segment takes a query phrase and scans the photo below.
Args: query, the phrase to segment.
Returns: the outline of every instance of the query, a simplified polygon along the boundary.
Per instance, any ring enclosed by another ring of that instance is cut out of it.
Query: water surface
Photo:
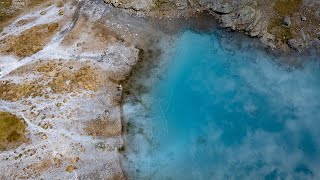
[[[311,63],[306,63],[303,68],[295,69],[290,69],[277,65],[275,57],[257,49],[251,43],[241,43],[237,45],[223,44],[225,42],[219,33],[201,35],[187,30],[180,36],[168,61],[169,65],[159,74],[160,80],[152,82],[151,89],[140,97],[139,103],[127,102],[124,107],[125,120],[128,121],[128,150],[126,154],[131,168],[130,174],[136,179],[319,179],[320,157],[319,151],[320,143],[320,67],[318,63],[311,61],[317,58],[310,58]]]

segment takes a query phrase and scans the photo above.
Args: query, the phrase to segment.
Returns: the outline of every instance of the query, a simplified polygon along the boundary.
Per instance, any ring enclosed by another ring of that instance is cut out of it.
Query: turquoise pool
[[[275,57],[255,48],[254,44],[242,43],[235,45],[223,45],[225,42],[219,33],[201,34],[186,30],[177,41],[169,64],[160,74],[161,78],[153,83],[150,90],[141,97],[141,104],[127,103],[124,107],[125,120],[129,122],[128,135],[129,148],[126,154],[133,179],[284,179],[319,179],[320,157],[319,151],[320,139],[320,65],[314,61],[316,57],[310,58],[310,62],[305,64],[303,68],[289,69],[275,63]]]

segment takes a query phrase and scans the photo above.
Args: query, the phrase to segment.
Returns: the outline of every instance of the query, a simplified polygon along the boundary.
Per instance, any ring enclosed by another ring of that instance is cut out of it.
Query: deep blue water
[[[138,179],[320,179],[320,156],[319,152],[320,142],[320,65],[315,62],[306,63],[303,68],[290,70],[276,64],[274,58],[266,53],[255,49],[253,45],[243,43],[237,46],[223,44],[220,35],[216,33],[201,35],[187,30],[179,37],[168,67],[163,73],[160,80],[153,84],[150,92],[145,97],[148,111],[143,115],[132,114],[142,108],[134,107],[126,111],[129,122],[135,125],[139,130],[132,134],[130,142],[138,147],[128,155],[132,165],[136,168],[134,177]],[[142,117],[148,120],[143,122]],[[153,127],[148,130],[147,126]]]

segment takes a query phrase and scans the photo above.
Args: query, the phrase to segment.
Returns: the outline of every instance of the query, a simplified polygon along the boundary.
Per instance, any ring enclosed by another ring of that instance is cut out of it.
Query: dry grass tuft
[[[88,135],[97,136],[101,136],[105,137],[116,136],[121,134],[121,127],[118,127],[118,123],[104,118],[98,118],[98,119],[90,121],[85,124],[86,126],[84,129],[84,130]]]
[[[303,4],[303,0],[276,0],[274,7],[275,12],[281,17],[287,16],[291,16],[293,13],[297,11],[299,7]]]
[[[26,129],[26,124],[19,118],[7,112],[4,112],[0,111],[0,149],[1,151],[9,149],[18,147],[19,146],[23,143],[28,141],[28,140],[25,134],[26,134],[27,130]]]
[[[48,0],[21,0],[17,1],[19,5],[20,2],[25,3],[25,6],[21,7],[22,6],[15,6],[15,1],[11,0],[0,0],[0,31],[11,21],[20,14],[24,11],[27,11],[32,8],[41,4]]]
[[[50,94],[55,93],[66,93],[73,92],[76,90],[84,90],[97,91],[98,89],[106,84],[107,78],[103,75],[101,70],[94,66],[83,62],[61,61],[56,60],[52,61],[43,61],[39,62],[19,68],[11,73],[10,75],[17,76],[23,76],[27,74],[34,73],[34,75],[39,76],[39,78],[29,80],[27,79],[19,84],[14,83],[10,81],[0,81],[0,99],[11,101],[16,101],[22,98],[25,98],[30,96],[34,97],[39,96],[43,96],[47,94],[47,88],[51,89]]]

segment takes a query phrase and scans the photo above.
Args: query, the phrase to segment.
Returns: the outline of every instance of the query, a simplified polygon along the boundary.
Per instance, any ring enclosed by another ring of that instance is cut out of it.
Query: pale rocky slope
[[[145,23],[123,13],[119,13],[102,1],[43,1],[36,6],[28,7],[2,23],[3,29],[0,38],[0,137],[3,141],[0,145],[0,179],[125,179],[120,163],[119,154],[123,149],[121,114],[121,98],[122,90],[121,83],[129,74],[132,68],[138,61],[139,50],[135,46],[143,46],[142,38],[146,40],[149,33],[157,34],[147,26],[133,25]]]

